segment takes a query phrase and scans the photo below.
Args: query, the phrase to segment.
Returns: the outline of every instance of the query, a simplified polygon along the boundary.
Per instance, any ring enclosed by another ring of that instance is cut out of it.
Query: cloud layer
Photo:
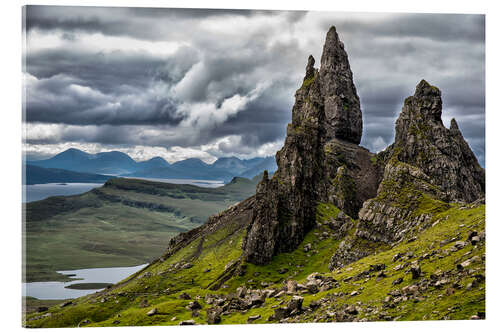
[[[417,14],[380,14],[313,12],[167,9],[31,6],[27,8],[26,30],[27,38],[25,82],[27,88],[24,149],[33,157],[44,157],[59,152],[61,148],[70,145],[91,151],[119,149],[141,160],[158,154],[172,161],[188,157],[200,157],[207,161],[226,155],[249,157],[273,154],[282,144],[287,124],[290,120],[294,93],[299,86],[309,53],[319,59],[326,31],[334,24],[346,46],[361,102],[364,121],[362,145],[377,152],[393,141],[395,120],[405,97],[412,94],[417,83],[424,78],[443,90],[445,125],[454,117],[480,160],[484,165],[484,55],[484,17],[479,15]]]

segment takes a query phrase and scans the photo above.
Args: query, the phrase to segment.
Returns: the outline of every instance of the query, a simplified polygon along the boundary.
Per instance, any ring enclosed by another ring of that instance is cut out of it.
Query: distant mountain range
[[[170,164],[161,157],[155,157],[146,161],[137,162],[125,153],[115,151],[90,154],[77,149],[71,148],[45,160],[27,161],[27,170],[26,183],[31,184],[53,182],[76,182],[86,178],[93,179],[105,177],[105,175],[130,177],[169,179],[197,179],[230,181],[233,177],[238,176],[248,178],[252,178],[266,170],[270,173],[274,172],[277,168],[274,156],[253,158],[247,160],[234,157],[224,157],[217,159],[213,164],[208,164],[197,158],[191,158]],[[62,171],[74,172],[74,181],[71,181],[71,174]]]

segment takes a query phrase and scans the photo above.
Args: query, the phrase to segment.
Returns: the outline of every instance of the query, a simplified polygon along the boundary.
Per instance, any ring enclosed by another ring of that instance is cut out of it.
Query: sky
[[[119,149],[138,161],[160,156],[171,162],[196,156],[209,163],[222,156],[252,157],[273,155],[282,147],[286,133],[286,124],[290,122],[295,93],[303,79],[308,56],[312,54],[319,64],[324,39],[330,26],[335,25],[348,54],[363,113],[363,134],[361,145],[374,152],[381,151],[394,140],[394,124],[406,96],[412,95],[421,78],[441,89],[443,100],[443,121],[446,127],[454,117],[483,167],[485,155],[485,36],[484,15],[365,13],[297,11],[259,11],[146,8],[67,7],[31,6],[26,9],[25,31],[26,35],[24,79],[25,93],[24,139],[23,150],[30,159],[47,158],[69,148],[77,148],[92,153]]]

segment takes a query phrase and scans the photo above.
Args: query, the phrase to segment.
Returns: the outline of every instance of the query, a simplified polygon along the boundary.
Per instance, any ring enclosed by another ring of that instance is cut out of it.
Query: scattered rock
[[[289,280],[287,283],[287,292],[290,293],[295,293],[297,290],[297,281],[293,280]]]
[[[478,234],[476,230],[473,230],[469,232],[467,239],[470,241],[473,239],[471,238],[478,236]]]
[[[320,307],[321,306],[321,302],[316,300],[314,300],[310,302],[309,307],[313,310],[314,310]]]
[[[290,312],[299,311],[299,312],[302,311],[302,306],[304,298],[300,296],[293,296],[289,302],[287,306],[287,307]]]
[[[370,265],[369,271],[372,272],[376,272],[384,270],[386,267],[387,266],[383,263],[378,264]]]
[[[251,316],[248,317],[247,322],[249,322],[249,323],[259,319],[261,318],[261,317],[260,313],[259,315],[255,315]]]
[[[67,301],[61,304],[60,305],[61,308],[63,308],[73,304],[72,301]]]
[[[191,298],[191,296],[185,292],[184,292],[179,295],[179,299],[190,300]]]
[[[349,305],[345,310],[348,314],[355,315],[359,314],[358,313],[358,309],[353,305]]]
[[[416,279],[420,277],[422,273],[421,270],[420,266],[417,264],[415,264],[410,267],[410,271],[412,275],[412,279]]]
[[[185,307],[189,310],[198,310],[202,308],[201,304],[197,301],[192,301]]]
[[[403,278],[400,277],[400,278],[395,279],[392,283],[393,285],[397,285],[402,283],[403,282]]]
[[[180,322],[179,325],[195,325],[195,321],[191,319],[192,320],[185,320]]]
[[[221,317],[222,309],[218,307],[215,307],[207,309],[207,316],[206,316],[208,325],[209,324],[217,324],[221,322]]]
[[[246,287],[242,286],[236,289],[236,293],[237,297],[242,298],[244,298],[247,292],[247,291]]]
[[[308,281],[306,285],[307,290],[311,293],[314,294],[315,294],[319,291],[318,284],[314,281]]]
[[[284,274],[288,272],[289,271],[288,268],[282,268],[278,270],[279,275],[280,274]]]
[[[151,309],[151,310],[147,312],[147,316],[151,316],[156,315],[158,311],[157,308],[155,308]]]

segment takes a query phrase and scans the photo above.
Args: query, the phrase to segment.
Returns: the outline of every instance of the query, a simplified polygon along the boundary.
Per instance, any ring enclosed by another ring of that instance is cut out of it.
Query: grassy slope
[[[239,179],[221,188],[212,189],[186,185],[178,185],[126,179],[113,179],[101,188],[79,195],[68,197],[57,197],[27,204],[26,232],[22,235],[26,241],[26,281],[63,280],[68,279],[54,271],[84,268],[138,265],[158,257],[168,245],[169,239],[181,232],[189,230],[199,225],[210,216],[255,193],[255,182],[244,179]]]
[[[485,274],[484,259],[470,265],[464,274],[458,274],[456,264],[476,255],[482,257],[485,252],[484,241],[473,247],[469,242],[463,249],[445,255],[441,252],[450,248],[453,243],[441,246],[441,240],[454,238],[466,240],[470,230],[483,231],[485,222],[485,205],[472,208],[455,206],[434,215],[433,226],[421,233],[414,242],[403,242],[393,247],[371,255],[334,272],[328,272],[328,259],[340,242],[321,235],[329,229],[322,222],[337,214],[338,210],[330,205],[319,205],[317,219],[321,223],[307,235],[303,243],[294,252],[276,256],[270,265],[262,266],[247,265],[246,273],[242,276],[236,275],[217,291],[212,291],[208,288],[224,271],[226,264],[237,260],[241,254],[241,243],[244,232],[230,225],[208,236],[202,241],[198,239],[163,262],[159,261],[139,273],[127,283],[123,283],[107,294],[88,296],[75,300],[76,305],[62,309],[55,307],[50,309],[51,317],[28,320],[27,324],[34,327],[48,327],[75,326],[85,320],[89,320],[87,326],[158,325],[178,324],[180,320],[193,319],[198,323],[206,323],[206,309],[211,306],[204,302],[204,295],[233,292],[240,285],[263,289],[268,288],[282,288],[286,279],[294,279],[304,283],[307,275],[315,271],[334,278],[340,283],[333,289],[315,294],[304,293],[304,307],[308,307],[311,301],[324,299],[323,306],[316,310],[308,310],[290,321],[334,321],[334,317],[326,315],[348,304],[356,304],[359,309],[358,320],[382,320],[388,316],[396,320],[451,319],[465,319],[485,309],[485,283],[481,282],[468,291],[465,287],[476,274]],[[413,261],[433,250],[437,251],[428,258],[420,261],[424,279],[429,279],[430,274],[438,270],[449,273],[451,277],[442,287],[431,287],[421,295],[425,297],[417,302],[405,299],[393,308],[384,307],[384,299],[389,292],[416,283],[404,270],[394,270],[402,261],[392,262],[394,254],[413,252]],[[286,295],[277,299],[268,297],[263,306],[251,309],[244,313],[236,312],[222,316],[222,324],[246,323],[249,316],[262,315],[253,323],[266,323],[276,307],[292,297]],[[387,277],[377,282],[374,275],[366,279],[351,279],[371,265],[385,263]],[[190,302],[177,298],[181,292],[186,292],[192,296],[200,295],[199,302],[203,307],[198,317],[192,318],[191,312],[184,307]],[[176,270],[172,267],[176,262],[193,262],[193,268]],[[159,313],[153,317],[145,314],[155,306]],[[313,249],[305,254],[302,247],[310,242]],[[403,278],[403,282],[395,287],[392,283],[398,277]],[[289,269],[285,275],[277,272],[284,267]],[[447,291],[455,283],[454,293],[448,295]],[[353,290],[361,291],[358,296],[349,296]],[[149,271],[152,276],[136,278]],[[139,306],[145,299],[149,303],[144,307]],[[265,288],[261,286],[262,282],[271,284]]]

